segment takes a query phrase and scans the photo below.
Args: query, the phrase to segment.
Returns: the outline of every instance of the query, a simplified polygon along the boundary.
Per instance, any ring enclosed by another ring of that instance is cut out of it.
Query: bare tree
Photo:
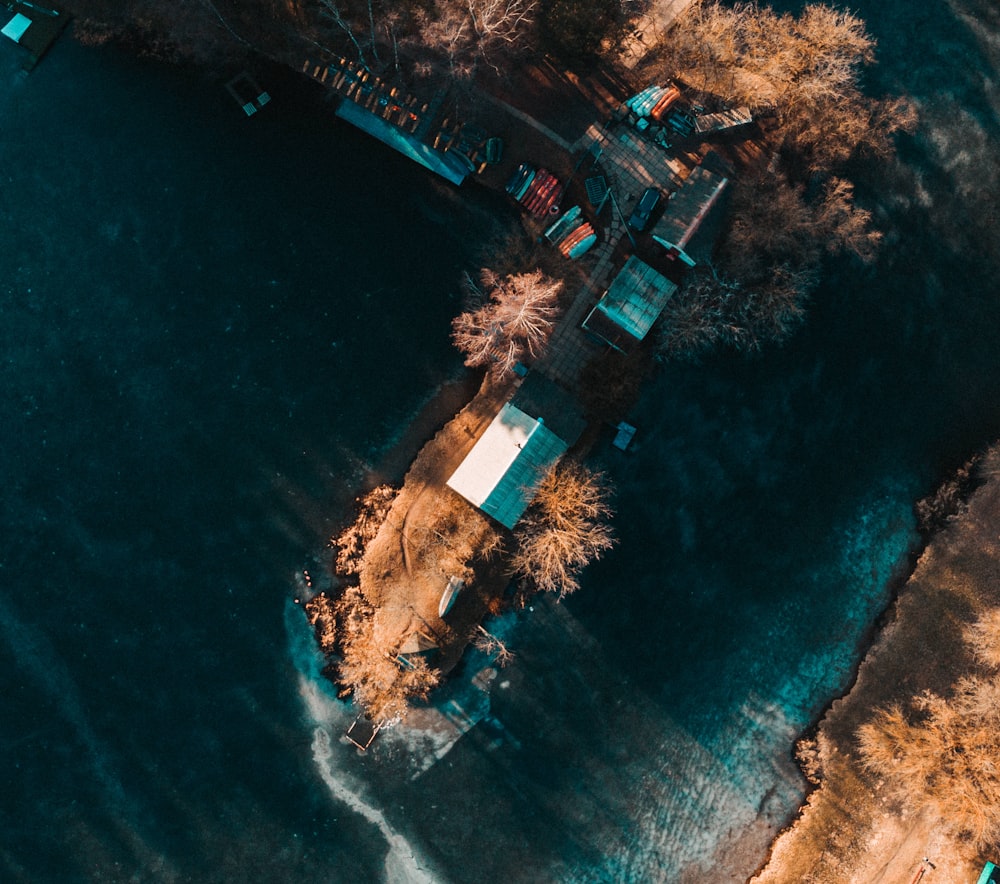
[[[695,361],[721,344],[745,352],[756,352],[766,344],[784,339],[801,322],[805,312],[805,301],[817,282],[813,268],[795,268],[786,263],[770,267],[760,279],[743,284],[722,273],[711,263],[699,268],[689,276],[684,288],[670,300],[662,316],[659,348],[660,358]]]
[[[418,34],[423,48],[444,56],[451,74],[464,79],[472,78],[480,62],[488,63],[499,74],[501,69],[495,56],[501,53],[508,57],[522,48],[533,24],[537,4],[536,0],[442,0],[424,15]]]
[[[559,314],[557,298],[563,284],[545,276],[540,270],[500,277],[488,270],[482,270],[478,284],[470,276],[466,276],[467,293],[475,306],[453,320],[453,342],[465,356],[465,364],[471,367],[485,367],[498,377],[526,358],[537,358],[544,349]]]
[[[871,227],[871,212],[854,204],[854,187],[850,182],[834,176],[827,180],[820,203],[816,208],[815,216],[820,235],[825,238],[827,251],[832,253],[849,252],[866,262],[873,261],[883,235]]]
[[[482,625],[477,625],[473,643],[477,649],[490,656],[495,655],[495,663],[502,668],[510,663],[514,658],[514,654],[502,639],[486,630]]]
[[[579,574],[588,563],[598,558],[616,542],[609,523],[612,513],[608,500],[610,490],[605,477],[573,461],[565,461],[549,471],[537,490],[534,500],[515,530],[517,548],[512,557],[511,563],[514,573],[530,579],[539,590],[556,592],[562,597],[579,589]]]
[[[320,0],[320,7],[321,15],[330,20],[348,37],[355,49],[359,62],[367,71],[368,65],[364,50],[356,35],[353,27],[349,20],[343,16],[340,9],[335,0]]]

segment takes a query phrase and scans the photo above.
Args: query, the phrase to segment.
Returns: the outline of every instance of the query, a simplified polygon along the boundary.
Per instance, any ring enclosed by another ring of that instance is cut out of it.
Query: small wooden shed
[[[596,337],[621,352],[627,352],[643,340],[676,290],[677,285],[633,255],[616,276],[605,294],[584,320],[582,327]]]

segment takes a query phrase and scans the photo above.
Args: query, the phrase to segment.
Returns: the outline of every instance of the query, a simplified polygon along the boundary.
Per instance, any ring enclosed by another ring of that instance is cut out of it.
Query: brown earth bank
[[[986,859],[996,860],[1000,845],[994,845],[990,856],[978,851],[966,840],[952,834],[940,815],[900,801],[887,781],[863,767],[857,736],[859,727],[873,720],[875,711],[895,703],[909,709],[911,700],[926,691],[947,697],[959,679],[978,670],[964,634],[969,625],[1000,604],[1000,445],[986,453],[977,469],[984,482],[933,536],[887,615],[887,623],[862,662],[855,683],[847,695],[833,703],[814,732],[801,740],[796,753],[807,777],[817,785],[795,823],[775,840],[768,862],[752,880],[758,884],[849,882],[856,884],[973,884]]]

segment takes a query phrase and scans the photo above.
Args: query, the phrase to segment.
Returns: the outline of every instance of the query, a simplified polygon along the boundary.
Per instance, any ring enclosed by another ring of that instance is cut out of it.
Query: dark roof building
[[[697,263],[685,249],[705,219],[717,203],[728,183],[728,178],[718,174],[701,165],[694,170],[669,200],[664,214],[652,231],[653,238],[665,248],[693,267]]]
[[[633,255],[628,260],[597,305],[590,312],[582,325],[584,329],[619,351],[626,352],[643,340],[678,286]]]

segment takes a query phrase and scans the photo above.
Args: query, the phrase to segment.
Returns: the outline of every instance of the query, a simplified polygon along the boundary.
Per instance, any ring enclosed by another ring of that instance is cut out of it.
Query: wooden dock
[[[338,107],[337,115],[458,185],[468,175],[482,172],[487,165],[488,133],[478,127],[443,116],[449,90],[441,89],[427,102],[406,91],[401,84],[384,80],[360,63],[338,56],[328,61],[303,60],[301,71],[323,86],[335,92],[344,100]],[[354,111],[352,105],[365,114]]]

